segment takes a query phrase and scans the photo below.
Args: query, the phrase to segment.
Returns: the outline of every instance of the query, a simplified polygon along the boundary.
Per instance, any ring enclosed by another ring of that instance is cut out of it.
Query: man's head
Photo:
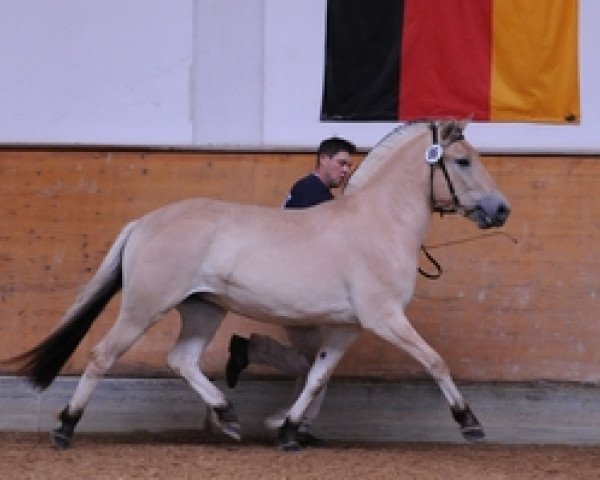
[[[348,178],[352,168],[351,155],[356,152],[356,148],[354,144],[344,139],[337,137],[332,137],[322,141],[317,152],[317,159],[315,172],[324,183],[330,188],[334,188],[342,186]]]

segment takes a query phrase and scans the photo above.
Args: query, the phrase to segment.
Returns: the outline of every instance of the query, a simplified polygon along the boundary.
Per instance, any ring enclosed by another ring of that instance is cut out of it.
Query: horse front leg
[[[367,328],[407,353],[423,365],[429,374],[434,378],[449,404],[453,418],[459,424],[463,437],[470,442],[480,441],[484,439],[484,432],[478,420],[466,402],[452,379],[445,361],[435,350],[428,345],[412,326],[404,314],[400,313],[392,316],[380,324],[372,325]]]
[[[359,332],[358,326],[345,326],[343,327],[332,327],[327,329],[320,347],[316,355],[314,362],[307,375],[305,384],[297,399],[288,411],[281,425],[274,425],[279,427],[277,438],[278,447],[285,451],[296,451],[301,449],[298,439],[298,429],[309,406],[325,385],[345,352]]]

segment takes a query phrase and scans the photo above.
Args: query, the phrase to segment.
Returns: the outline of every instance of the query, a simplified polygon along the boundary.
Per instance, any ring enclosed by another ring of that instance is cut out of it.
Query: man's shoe
[[[231,388],[235,387],[238,381],[240,373],[248,366],[248,346],[249,340],[234,334],[230,341],[229,349],[230,355],[226,365],[225,376],[227,385]]]
[[[327,442],[323,439],[316,437],[311,434],[307,432],[298,432],[297,437],[298,443],[303,447],[307,447],[322,448],[327,446]]]

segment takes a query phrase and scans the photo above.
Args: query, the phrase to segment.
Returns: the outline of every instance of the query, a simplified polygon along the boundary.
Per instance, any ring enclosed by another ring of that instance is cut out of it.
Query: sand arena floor
[[[464,480],[527,479],[563,479],[567,480],[600,478],[600,446],[513,446],[482,444],[472,445],[434,444],[430,443],[377,445],[371,444],[334,443],[325,449],[307,449],[297,453],[282,453],[267,443],[246,442],[242,444],[200,440],[189,435],[139,434],[116,435],[78,434],[69,450],[57,450],[52,447],[47,433],[0,433],[0,478],[23,479],[80,479],[84,478],[105,479],[231,479],[342,479],[357,478],[380,479],[460,479]]]

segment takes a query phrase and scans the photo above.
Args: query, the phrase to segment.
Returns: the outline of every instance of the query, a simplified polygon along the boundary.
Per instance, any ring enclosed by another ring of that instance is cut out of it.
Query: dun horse
[[[445,362],[414,330],[404,312],[415,288],[418,255],[433,212],[461,213],[482,228],[502,226],[510,213],[508,203],[484,168],[476,151],[462,136],[467,122],[442,121],[407,124],[394,130],[376,145],[351,177],[343,197],[306,210],[291,211],[204,199],[190,199],[160,208],[124,226],[96,273],[66,313],[54,332],[34,348],[4,363],[42,390],[51,384],[108,301],[122,288],[121,306],[116,322],[94,350],[70,402],[59,415],[61,426],[52,433],[55,445],[68,448],[76,425],[101,377],[136,340],[173,308],[181,315],[181,332],[167,359],[169,366],[186,380],[212,410],[215,423],[229,436],[240,440],[240,426],[232,403],[199,369],[200,356],[229,310],[262,321],[291,325],[322,325],[326,335],[301,393],[276,428],[290,449],[297,449],[297,428],[309,403],[332,374],[334,368],[361,328],[371,331],[414,357],[437,382],[467,440],[480,440],[485,433],[451,377]]]

